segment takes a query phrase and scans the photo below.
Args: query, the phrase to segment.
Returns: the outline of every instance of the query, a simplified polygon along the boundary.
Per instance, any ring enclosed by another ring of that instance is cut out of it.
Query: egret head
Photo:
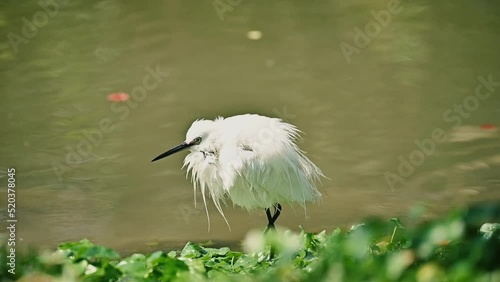
[[[186,133],[186,138],[185,142],[188,143],[193,143],[192,147],[190,147],[190,150],[196,150],[198,146],[206,140],[207,140],[211,132],[213,131],[214,121],[208,120],[197,120],[193,122],[193,123]]]
[[[212,132],[213,128],[214,121],[208,120],[197,120],[193,122],[193,123],[186,133],[186,140],[177,146],[161,154],[153,159],[152,162],[166,157],[175,153],[183,150],[187,148],[191,151],[199,151],[199,146],[203,144],[205,140],[209,138],[210,133]]]

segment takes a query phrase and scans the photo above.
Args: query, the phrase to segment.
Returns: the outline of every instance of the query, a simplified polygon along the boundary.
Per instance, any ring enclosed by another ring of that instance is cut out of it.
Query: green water
[[[16,167],[18,236],[24,245],[52,246],[64,241],[85,238],[115,248],[144,248],[144,242],[182,242],[194,240],[240,241],[249,229],[264,228],[266,218],[263,212],[247,213],[229,203],[225,213],[232,227],[231,233],[211,204],[212,229],[209,233],[203,206],[194,208],[192,186],[180,169],[184,155],[180,154],[152,164],[153,157],[184,140],[185,132],[194,119],[254,113],[280,117],[298,126],[305,134],[300,146],[328,177],[320,186],[324,196],[321,204],[307,206],[307,217],[300,207],[287,207],[277,223],[297,230],[299,225],[310,231],[351,224],[368,215],[393,216],[406,213],[414,204],[423,203],[429,208],[424,216],[432,216],[469,202],[500,199],[500,134],[496,128],[500,125],[499,4],[491,1],[347,1],[218,1],[159,1],[79,0],[55,5],[39,4],[35,1],[1,1],[0,10],[0,90],[3,117],[0,129],[0,175],[5,183],[7,167]],[[134,94],[127,103],[109,103],[107,95],[116,92]],[[2,222],[6,215],[6,189],[2,187]],[[250,30],[261,31],[262,39],[250,40],[247,34]]]

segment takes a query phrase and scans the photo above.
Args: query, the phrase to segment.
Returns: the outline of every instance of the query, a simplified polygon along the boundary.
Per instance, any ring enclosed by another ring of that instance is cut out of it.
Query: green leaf
[[[145,278],[149,271],[146,265],[146,259],[144,255],[140,254],[133,254],[133,255],[121,261],[116,267],[118,269],[122,272],[125,277],[141,278]]]
[[[480,228],[479,232],[482,234],[485,239],[489,239],[494,238],[500,239],[500,224],[498,223],[484,223]],[[496,233],[496,237],[495,235]]]
[[[182,257],[189,258],[196,258],[201,256],[207,252],[200,246],[199,245],[188,242],[181,252],[180,256]]]
[[[394,222],[397,227],[403,229],[405,228],[403,224],[401,222],[399,218],[394,218],[396,217],[392,218],[391,217],[390,221]]]
[[[205,248],[205,250],[210,257],[215,256],[224,256],[231,250],[227,247],[224,247],[219,249],[213,248]]]

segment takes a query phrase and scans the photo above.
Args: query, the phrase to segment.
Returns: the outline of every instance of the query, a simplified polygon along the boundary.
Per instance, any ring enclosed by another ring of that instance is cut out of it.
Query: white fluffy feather
[[[199,136],[203,139],[199,144],[190,147],[191,153],[186,156],[184,164],[191,176],[195,191],[200,188],[209,222],[210,220],[206,204],[207,190],[217,209],[227,222],[220,204],[229,198],[234,204],[250,210],[258,208],[264,209],[272,207],[276,203],[298,203],[304,206],[307,201],[316,202],[322,195],[317,189],[315,184],[323,175],[319,168],[307,158],[295,143],[299,136],[300,131],[293,125],[286,123],[279,119],[256,115],[247,114],[224,118],[220,117],[214,120],[198,120],[193,123],[186,135],[186,143],[190,142]]]

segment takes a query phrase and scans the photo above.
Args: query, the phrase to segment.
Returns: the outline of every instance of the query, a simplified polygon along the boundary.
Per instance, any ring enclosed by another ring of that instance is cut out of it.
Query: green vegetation
[[[189,241],[182,250],[167,252],[157,251],[150,254],[135,254],[123,258],[113,250],[93,244],[87,240],[61,244],[56,252],[44,254],[33,252],[17,257],[15,277],[9,277],[6,266],[6,247],[2,248],[0,275],[6,279],[20,279],[24,281],[142,281],[300,281],[500,281],[500,224],[484,221],[488,216],[473,214],[469,210],[454,213],[446,217],[422,223],[412,228],[406,227],[396,218],[388,220],[370,219],[345,231],[338,229],[329,232],[325,231],[315,234],[303,231],[299,234],[290,231],[270,232],[264,236],[260,233],[250,233],[243,244],[245,252],[233,251],[226,247],[220,248],[205,247]]]

